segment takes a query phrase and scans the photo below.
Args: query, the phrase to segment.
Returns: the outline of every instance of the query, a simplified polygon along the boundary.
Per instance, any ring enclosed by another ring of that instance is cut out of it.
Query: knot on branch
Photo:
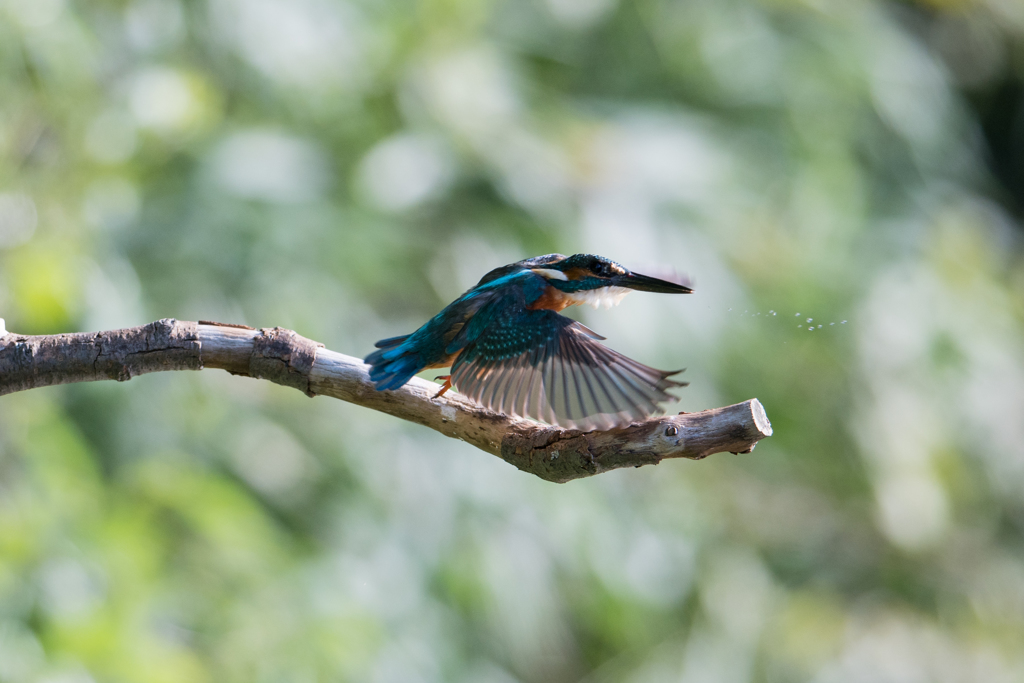
[[[316,358],[317,349],[324,346],[290,330],[278,327],[262,328],[254,338],[248,373],[250,377],[265,379],[286,386],[299,389],[311,397],[315,396],[310,384],[309,376]]]
[[[96,371],[118,381],[126,381],[135,376],[149,372],[179,370],[202,370],[201,347],[197,334],[197,323],[188,321],[179,321],[172,318],[165,318],[144,326],[98,333],[94,337],[97,353],[93,364]]]
[[[590,444],[585,434],[578,430],[567,430],[537,425],[522,429],[510,429],[502,441],[500,457],[520,470],[532,473],[548,481],[563,483],[571,480],[596,474],[600,469],[590,449]]]

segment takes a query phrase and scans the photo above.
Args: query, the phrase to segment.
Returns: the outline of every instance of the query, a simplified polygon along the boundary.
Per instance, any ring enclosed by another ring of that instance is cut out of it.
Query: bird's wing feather
[[[463,323],[446,342],[445,353],[453,354],[463,349],[469,344],[477,340],[489,324],[494,318],[502,315],[502,309],[507,308],[508,304],[499,292],[492,291],[476,293],[463,299],[466,303],[462,311]]]
[[[519,309],[502,312],[462,351],[452,369],[452,380],[461,392],[489,409],[515,416],[528,417],[564,427],[582,429],[611,428],[661,412],[659,403],[676,399],[666,389],[685,385],[667,378],[675,373],[650,368],[606,347],[599,342],[600,337],[579,323],[549,310]]]

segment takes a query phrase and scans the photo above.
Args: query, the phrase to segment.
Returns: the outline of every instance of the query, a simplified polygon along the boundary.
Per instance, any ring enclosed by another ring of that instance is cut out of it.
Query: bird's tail
[[[378,391],[397,389],[405,384],[416,374],[423,369],[424,365],[414,345],[409,343],[409,335],[405,335],[382,340],[376,343],[379,350],[368,355],[363,361],[371,366],[369,376]]]

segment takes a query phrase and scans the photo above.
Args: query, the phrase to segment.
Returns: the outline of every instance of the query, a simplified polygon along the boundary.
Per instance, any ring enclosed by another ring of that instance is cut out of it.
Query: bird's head
[[[609,288],[621,288],[632,290],[665,293],[689,293],[693,290],[686,285],[632,272],[612,260],[600,256],[588,254],[577,254],[572,256],[551,255],[530,259],[531,263],[527,265],[533,272],[545,278],[549,284],[566,293],[593,291]]]
[[[589,254],[578,254],[568,257],[556,254],[532,258],[520,263],[534,273],[544,278],[548,284],[564,294],[564,305],[581,304],[609,307],[616,304],[632,290],[666,293],[689,293],[693,290],[686,285],[632,272],[615,262],[603,257]]]

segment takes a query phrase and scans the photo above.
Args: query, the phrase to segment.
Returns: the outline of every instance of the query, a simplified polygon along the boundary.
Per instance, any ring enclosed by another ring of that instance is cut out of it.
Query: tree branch
[[[32,336],[7,333],[0,318],[0,395],[56,384],[112,379],[122,381],[150,372],[220,368],[232,374],[260,378],[298,389],[310,396],[330,396],[426,426],[450,437],[458,438],[548,481],[563,482],[623,467],[656,464],[667,458],[701,459],[717,452],[750,452],[759,440],[772,434],[771,425],[758,399],[711,410],[650,419],[612,430],[585,432],[562,429],[491,412],[453,391],[436,400],[437,385],[415,377],[401,389],[383,392],[375,390],[368,377],[368,367],[358,359],[331,351],[289,330],[164,319],[144,326],[104,332]]]

